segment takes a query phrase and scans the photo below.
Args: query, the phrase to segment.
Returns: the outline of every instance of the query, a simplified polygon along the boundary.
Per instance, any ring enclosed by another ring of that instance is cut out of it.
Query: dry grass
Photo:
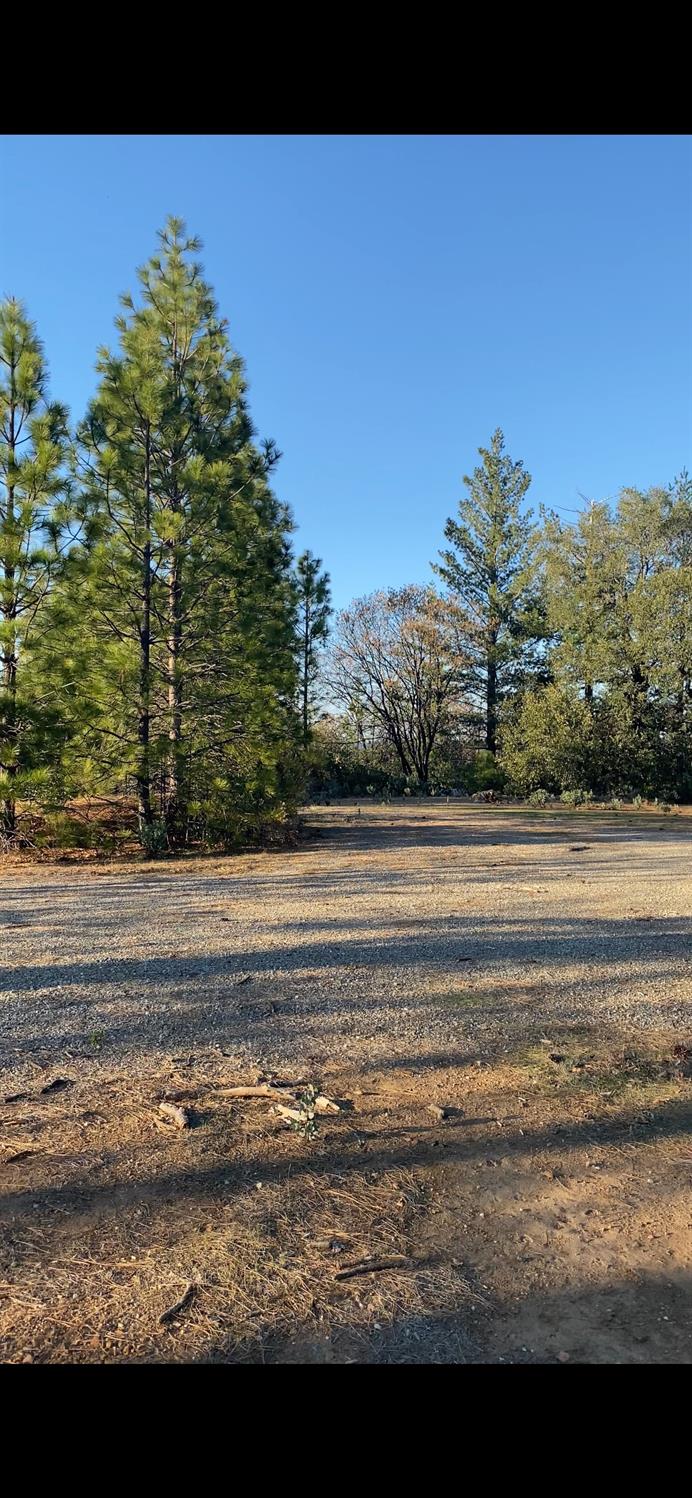
[[[463,1301],[465,1285],[454,1265],[424,1261],[413,1249],[412,1226],[426,1195],[411,1169],[370,1171],[359,1168],[360,1134],[347,1110],[308,1143],[275,1117],[270,1103],[260,1099],[229,1105],[213,1080],[171,1088],[169,1077],[153,1078],[134,1093],[125,1079],[114,1078],[91,1095],[88,1087],[4,1106],[2,1122],[13,1124],[0,1161],[20,1211],[4,1235],[0,1267],[0,1354],[4,1361],[238,1361],[290,1356],[291,1347],[346,1334],[356,1351],[370,1333],[433,1306],[452,1309]],[[191,1107],[194,1127],[182,1134],[156,1119],[156,1103],[164,1095]],[[403,1257],[405,1264],[343,1280],[337,1276],[351,1266]],[[187,1305],[166,1324],[159,1318],[190,1289]],[[225,1075],[225,1086],[249,1080]]]

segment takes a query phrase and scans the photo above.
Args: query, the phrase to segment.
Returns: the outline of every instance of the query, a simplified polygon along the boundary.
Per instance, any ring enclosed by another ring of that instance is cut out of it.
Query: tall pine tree
[[[280,736],[289,732],[287,713],[294,689],[294,640],[287,511],[273,497],[266,481],[279,455],[271,442],[257,448],[246,404],[243,365],[229,345],[226,327],[195,257],[200,243],[187,237],[181,220],[170,219],[160,236],[161,251],[139,271],[140,301],[124,296],[117,355],[104,350],[99,359],[100,386],[80,432],[83,479],[102,528],[86,592],[97,632],[112,655],[114,691],[107,692],[102,734],[123,746],[125,767],[134,770],[142,832],[154,822],[153,781],[171,842],[188,836],[191,805],[217,765],[216,788],[232,797],[253,776],[257,753],[278,763]],[[259,703],[268,699],[277,718],[270,752],[257,744]],[[219,756],[232,759],[238,771],[227,780],[219,769]]]
[[[31,775],[49,767],[58,758],[58,743],[65,730],[50,683],[37,684],[31,673],[31,651],[38,639],[52,584],[69,550],[74,516],[69,509],[65,467],[68,442],[66,410],[48,399],[46,362],[36,329],[19,301],[11,297],[0,304],[0,651],[2,674],[0,689],[0,724],[1,824],[5,836],[13,837],[17,825],[17,798],[30,790]]]
[[[463,480],[468,492],[459,502],[458,519],[448,519],[444,533],[450,548],[441,552],[442,563],[432,565],[455,596],[466,616],[465,645],[471,662],[469,684],[481,707],[486,749],[496,752],[499,714],[504,697],[512,687],[520,684],[535,663],[536,646],[543,633],[541,606],[537,588],[536,535],[530,512],[520,510],[532,479],[521,461],[514,461],[506,454],[502,430],[495,430],[489,449],[478,449],[483,462]]]
[[[325,644],[328,637],[331,608],[330,579],[328,573],[322,570],[322,561],[307,550],[296,560],[295,579],[298,610],[297,621],[297,631],[299,646],[299,691],[303,746],[307,746],[310,736],[310,717],[313,691],[319,663],[319,648]]]

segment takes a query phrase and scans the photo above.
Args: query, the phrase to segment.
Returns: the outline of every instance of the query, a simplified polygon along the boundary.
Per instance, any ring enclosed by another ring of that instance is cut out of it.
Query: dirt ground
[[[123,860],[81,866],[16,861],[0,869],[3,936],[0,1020],[0,1357],[4,1362],[533,1363],[689,1363],[692,1359],[692,818],[682,814],[544,811],[431,802],[384,807],[345,805],[309,809],[306,840],[294,851],[154,864]],[[280,1083],[298,1100],[313,1083],[340,1108],[316,1119],[316,1133],[282,1118],[272,1096],[238,1098],[226,1088]],[[158,1111],[163,1099],[188,1109],[189,1128],[179,1129]]]

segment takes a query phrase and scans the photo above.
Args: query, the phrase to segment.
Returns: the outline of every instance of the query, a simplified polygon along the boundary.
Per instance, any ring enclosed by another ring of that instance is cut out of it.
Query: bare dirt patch
[[[689,819],[597,813],[569,815],[429,805],[379,808],[335,807],[312,810],[313,839],[296,851],[148,867],[123,863],[87,869],[12,868],[2,881],[4,969],[0,1002],[0,1355],[5,1361],[562,1362],[690,1362],[692,1206],[691,872]],[[308,1140],[278,1116],[267,1099],[229,1099],[222,1088],[262,1077],[319,1085],[344,1105]],[[178,1129],[157,1111],[163,1098],[189,1110],[190,1128]]]

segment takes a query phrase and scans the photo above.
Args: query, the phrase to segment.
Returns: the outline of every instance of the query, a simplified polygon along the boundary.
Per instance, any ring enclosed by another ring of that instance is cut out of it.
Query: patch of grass
[[[516,1065],[529,1074],[533,1086],[547,1092],[562,1092],[597,1093],[607,1098],[621,1098],[627,1094],[631,1099],[669,1096],[679,1082],[686,1074],[683,1061],[675,1055],[636,1051],[632,1049],[598,1054],[571,1040],[563,1043],[531,1045],[516,1054],[513,1059]]]
[[[477,1008],[483,1006],[488,1000],[492,1001],[496,999],[498,995],[486,991],[468,990],[449,990],[449,991],[433,993],[431,997],[434,1002],[448,1008]]]

